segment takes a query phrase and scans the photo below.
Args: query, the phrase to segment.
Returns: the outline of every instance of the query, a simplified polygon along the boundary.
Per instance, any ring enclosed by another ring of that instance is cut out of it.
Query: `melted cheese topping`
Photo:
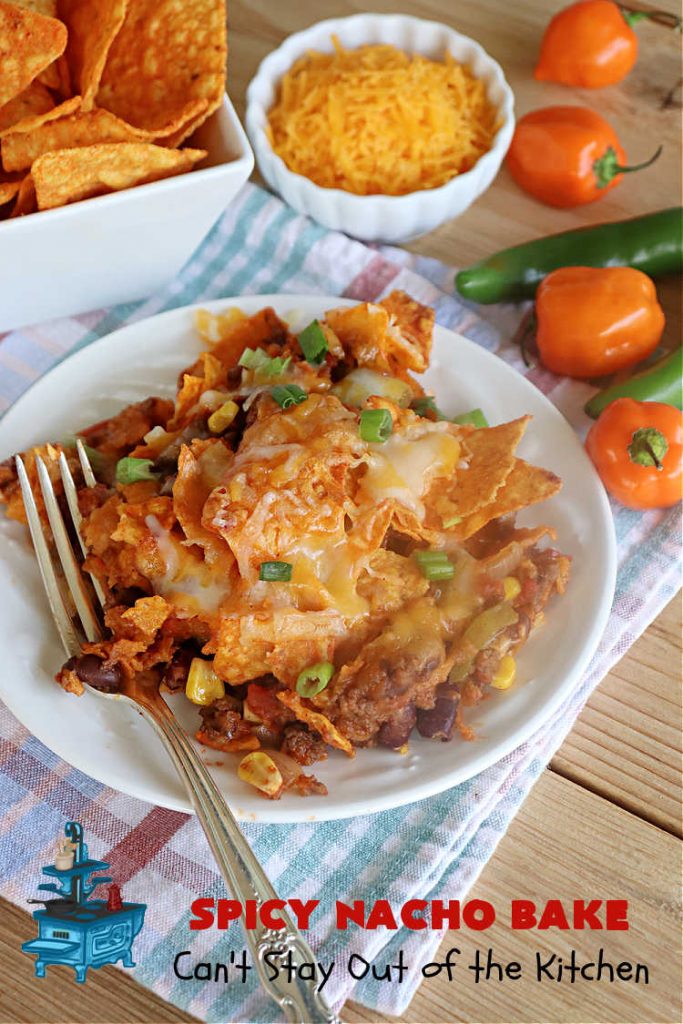
[[[385,444],[373,444],[369,446],[371,453],[367,471],[361,482],[359,498],[374,503],[387,499],[394,499],[409,509],[422,521],[425,514],[425,508],[421,499],[427,492],[433,479],[454,472],[460,457],[460,443],[451,434],[432,431],[412,440],[394,433]]]
[[[369,603],[356,592],[355,582],[361,567],[358,563],[358,555],[350,546],[347,539],[333,536],[328,538],[321,535],[310,535],[300,541],[288,557],[293,566],[292,584],[323,586],[332,605],[344,618],[353,619],[368,613]]]
[[[147,515],[145,522],[153,537],[165,566],[165,573],[153,580],[154,591],[179,609],[192,615],[200,613],[214,613],[229,593],[230,587],[228,581],[219,578],[199,561],[191,556],[187,549],[162,526],[154,515]]]

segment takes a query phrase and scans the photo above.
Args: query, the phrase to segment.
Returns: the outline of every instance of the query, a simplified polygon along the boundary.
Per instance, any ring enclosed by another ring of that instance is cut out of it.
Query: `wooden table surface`
[[[680,911],[681,821],[680,752],[681,728],[680,607],[677,599],[664,611],[596,690],[572,731],[527,800],[470,894],[505,908],[512,898],[548,899],[611,898],[629,900],[630,931],[609,933],[571,932],[552,938],[552,950],[590,960],[601,945],[610,961],[643,961],[652,967],[649,987],[604,982],[554,985],[525,980],[477,987],[465,971],[456,987],[438,978],[424,982],[401,1021],[415,1023],[528,1021],[680,1022]],[[371,9],[382,13],[401,12],[444,22],[477,39],[502,66],[515,94],[518,115],[543,104],[584,103],[602,112],[617,129],[632,162],[642,161],[663,141],[664,153],[655,168],[627,178],[599,203],[567,212],[541,206],[518,190],[504,170],[487,193],[463,217],[413,244],[412,249],[457,265],[469,263],[507,245],[571,227],[643,213],[681,202],[679,35],[647,22],[638,25],[642,55],[625,83],[596,93],[534,82],[532,69],[543,27],[559,3],[525,0],[506,5],[500,0],[378,0],[370,5],[342,0],[245,0],[229,3],[229,91],[242,116],[246,86],[261,59],[288,34],[321,19]],[[1,901],[0,960],[0,1022],[146,1022],[191,1020],[135,983],[125,973],[106,968],[92,974],[87,985],[76,990],[67,968],[51,968],[45,981],[34,982],[32,962],[20,950],[20,943],[34,935],[30,915]],[[466,955],[482,944],[492,946],[501,959],[529,962],[539,945],[538,933],[511,930],[502,922],[486,933],[485,943],[474,933],[449,933],[442,948],[458,945]],[[672,346],[680,340],[680,282],[669,280],[658,288],[667,315],[666,344]],[[356,1024],[388,1019],[349,1003],[343,1018]],[[675,0],[665,0],[652,6],[678,12]]]

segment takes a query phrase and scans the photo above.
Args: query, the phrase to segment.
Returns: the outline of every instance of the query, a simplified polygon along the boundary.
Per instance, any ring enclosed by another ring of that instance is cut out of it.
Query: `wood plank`
[[[527,1022],[547,1021],[578,1022],[676,1022],[682,1019],[680,996],[680,844],[675,838],[567,780],[545,772],[469,896],[492,902],[501,919],[484,933],[448,932],[440,949],[441,959],[453,945],[462,951],[461,962],[470,964],[476,949],[492,948],[498,961],[519,961],[525,972],[520,980],[475,984],[473,972],[456,968],[454,983],[439,979],[424,982],[402,1021],[441,1024],[446,1021]],[[532,899],[540,904],[551,897],[571,902],[577,898],[625,899],[629,900],[629,932],[553,932],[513,931],[508,928],[506,911],[512,898]],[[650,966],[650,984],[636,986],[629,982],[579,981],[573,985],[534,979],[534,952],[556,953],[567,961],[573,948],[580,962],[593,960],[602,945],[610,962],[641,961]],[[348,1004],[343,1018],[351,1024],[392,1019]]]
[[[680,667],[681,599],[675,598],[595,691],[565,742],[551,763],[553,770],[587,787],[647,820],[655,823],[677,835],[682,835],[681,808],[681,698]]]
[[[461,949],[463,963],[470,962],[476,948],[492,948],[500,961],[518,960],[529,973],[536,949],[557,953],[566,959],[573,947],[581,961],[592,959],[601,945],[611,962],[643,961],[652,969],[648,988],[627,983],[581,982],[567,988],[565,984],[537,983],[530,974],[516,982],[474,984],[474,974],[461,968],[454,984],[443,977],[425,981],[401,1021],[405,1024],[442,1024],[447,1021],[527,1022],[551,1020],[567,1024],[589,1020],[631,1022],[643,1021],[674,1022],[682,1019],[679,1000],[680,900],[679,890],[680,844],[672,836],[551,772],[545,772],[469,896],[492,902],[500,919],[487,933],[449,932],[442,943],[441,956],[453,945]],[[20,951],[20,943],[34,936],[33,922],[24,911],[1,901],[0,960],[3,966],[3,983],[0,987],[0,1020],[17,1024],[64,1022],[65,1006],[72,1024],[136,1024],[192,1020],[135,983],[127,973],[107,967],[91,972],[86,985],[75,989],[72,974],[66,967],[49,968],[45,979],[38,981],[33,978],[32,960]],[[577,898],[628,899],[631,930],[624,932],[583,932],[543,933],[509,930],[508,909],[511,898],[533,899],[540,903],[552,897],[570,901]],[[348,1003],[342,1018],[350,1024],[363,1024],[391,1019]]]

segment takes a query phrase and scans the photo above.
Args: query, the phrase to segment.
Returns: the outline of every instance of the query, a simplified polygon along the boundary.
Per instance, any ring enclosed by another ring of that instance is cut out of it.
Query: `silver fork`
[[[256,900],[258,905],[278,897],[243,835],[223,796],[189,738],[180,727],[157,687],[141,678],[133,696],[105,693],[85,684],[89,692],[101,698],[123,700],[132,705],[155,730],[171,758],[186,788],[226,885],[239,901]],[[105,634],[100,610],[95,609],[79,563],[74,553],[46,465],[40,455],[36,459],[37,472],[62,576],[56,569],[23,461],[17,455],[16,467],[32,539],[50,607],[67,656],[79,656],[84,639],[92,642],[102,639]],[[255,930],[245,930],[247,942],[263,988],[284,1012],[290,1024],[339,1024],[339,1020],[316,987],[318,982],[302,980],[299,973],[280,971],[273,977],[272,965],[291,951],[294,963],[315,963],[315,956],[284,910],[279,912],[286,925],[282,930],[268,929],[259,922]],[[76,487],[63,451],[58,463],[70,513],[83,554],[87,551],[80,531],[81,523]],[[79,439],[77,447],[86,485],[93,487],[96,480],[85,449]],[[91,576],[99,604],[104,604],[104,594],[98,582]]]

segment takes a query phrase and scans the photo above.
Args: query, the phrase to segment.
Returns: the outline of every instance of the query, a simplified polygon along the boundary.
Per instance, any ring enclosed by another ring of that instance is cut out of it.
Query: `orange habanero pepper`
[[[634,509],[664,508],[671,507],[681,500],[681,488],[683,469],[683,414],[673,406],[652,402],[640,402],[630,398],[621,398],[608,405],[590,430],[586,439],[586,449],[598,472],[606,489],[623,504]]]
[[[547,275],[538,287],[536,298],[537,344],[542,363],[553,372],[581,379],[600,377],[635,365],[652,353],[659,343],[665,324],[664,312],[658,302],[654,283],[641,271],[628,267],[597,268],[573,266],[556,270]]]
[[[624,173],[642,169],[655,161],[661,152],[661,148],[645,163],[634,166],[625,166],[626,156],[615,132],[603,118],[588,108],[573,106],[555,106],[536,110],[525,115],[518,121],[506,159],[508,169],[519,186],[541,201],[556,207],[572,207],[594,201],[616,186]]]
[[[581,0],[563,9],[552,18],[543,36],[539,59],[534,75],[537,80],[557,82],[565,85],[598,88],[617,83],[626,77],[636,63],[638,52],[638,39],[631,26],[649,14],[623,11],[611,0]]]

